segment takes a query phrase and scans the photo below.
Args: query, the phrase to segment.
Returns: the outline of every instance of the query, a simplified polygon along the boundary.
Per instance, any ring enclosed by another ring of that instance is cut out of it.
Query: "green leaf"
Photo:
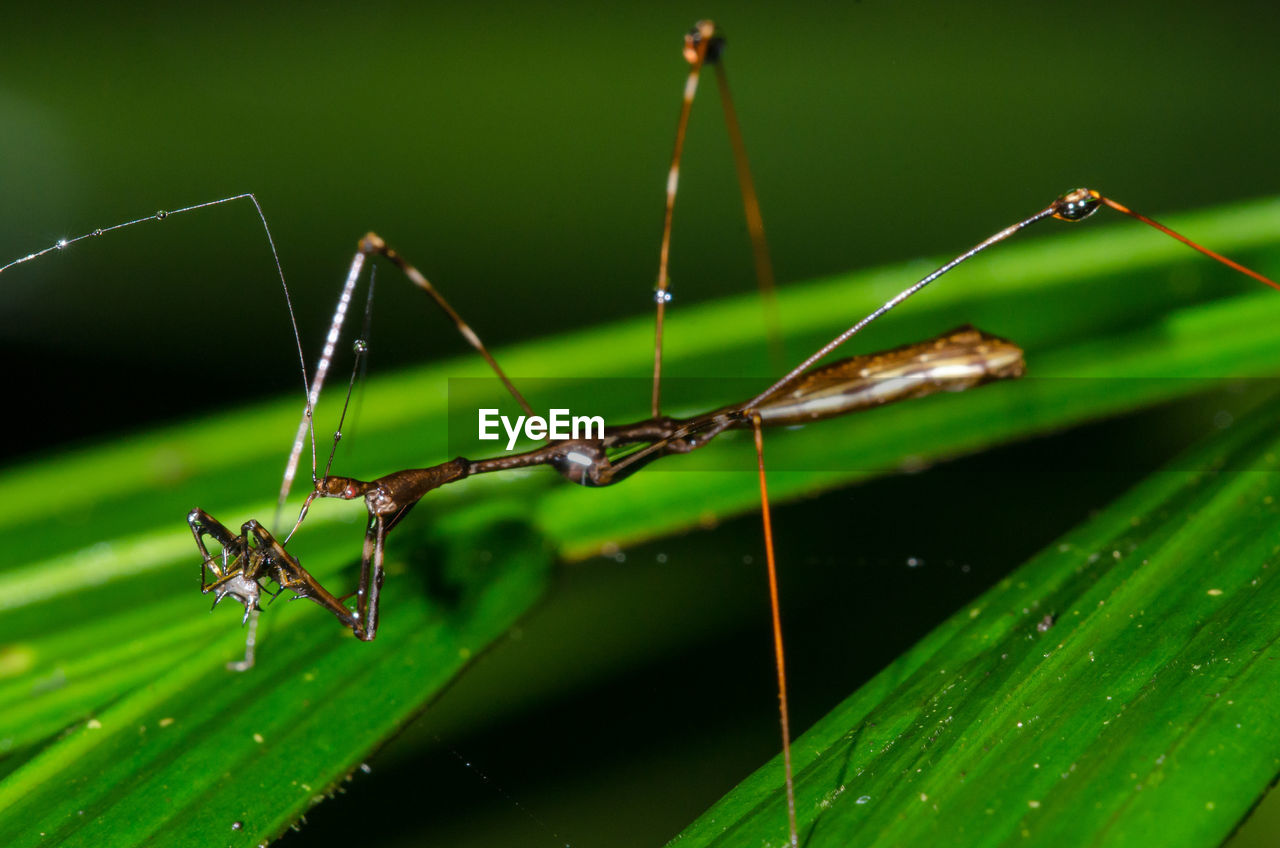
[[[1280,436],[1274,426],[1280,406],[1273,403],[1135,489],[1088,523],[1064,537],[957,613],[830,713],[792,746],[802,845],[913,845],[941,841],[971,845],[1149,845],[1155,833],[1162,845],[1219,845],[1234,829],[1280,772],[1280,733],[1273,718],[1280,700],[1280,568]],[[785,844],[787,833],[780,760],[773,761],[741,784],[681,835],[680,845]]]
[[[437,695],[456,673],[541,598],[551,560],[578,557],[756,507],[750,446],[730,437],[691,457],[667,459],[615,489],[586,490],[564,485],[551,473],[493,475],[434,492],[392,536],[381,632],[374,644],[358,644],[314,605],[278,602],[263,613],[258,668],[237,676],[222,666],[241,649],[243,635],[232,613],[205,614],[195,591],[198,561],[182,516],[197,504],[229,524],[272,515],[271,499],[300,404],[290,399],[92,448],[68,451],[7,472],[0,481],[0,610],[0,840],[5,844],[103,844],[256,844],[286,828]],[[1271,374],[1280,358],[1280,297],[1131,222],[1012,245],[945,279],[872,329],[856,350],[913,340],[968,321],[1024,343],[1033,379],[914,402],[767,438],[771,491],[781,500],[1197,392],[1215,377]],[[461,359],[370,382],[336,470],[365,478],[445,459],[449,379],[484,377],[484,365]],[[652,330],[649,320],[634,320],[497,352],[500,360],[540,405],[556,395],[537,379],[589,375],[567,388],[589,395],[611,421],[644,417]],[[716,392],[761,387],[769,374],[755,298],[673,311],[668,330],[668,374],[701,377],[706,406],[739,399]],[[796,359],[933,265],[915,262],[785,289],[782,319]],[[1216,248],[1276,273],[1280,202],[1266,201],[1168,221]],[[350,585],[362,535],[361,505],[321,502],[289,548],[339,595]],[[336,413],[337,397],[322,401],[319,422]]]

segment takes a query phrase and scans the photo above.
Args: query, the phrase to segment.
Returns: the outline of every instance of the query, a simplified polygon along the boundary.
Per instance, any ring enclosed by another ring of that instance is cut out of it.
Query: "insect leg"
[[[367,257],[378,254],[396,266],[414,285],[426,292],[453,323],[461,336],[481,355],[512,396],[528,415],[534,414],[531,406],[499,365],[479,336],[423,274],[375,233],[370,232],[362,238],[351,264],[326,337],[326,342],[310,385],[308,399],[283,476],[278,502],[283,504],[292,486],[298,464],[311,424],[311,418],[329,369],[353,294]],[[313,482],[318,483],[316,455],[313,441]]]
[[[230,530],[202,509],[196,507],[188,515],[187,520],[198,548],[202,556],[201,579],[202,592],[207,593],[228,577],[244,552],[244,537],[232,534]],[[210,536],[221,545],[220,557],[223,564],[219,567],[213,555],[208,552],[204,536]],[[213,582],[207,580],[208,571],[212,571],[215,577]]]
[[[689,119],[702,67],[713,41],[715,26],[711,21],[699,21],[686,41],[685,56],[691,66],[686,80],[666,189],[666,201],[660,253],[658,278],[655,289],[656,314],[655,323],[654,373],[652,395],[652,414],[656,419],[660,414],[660,393],[662,362],[662,346],[665,306],[670,299],[668,270],[673,213],[679,177],[680,162]]]
[[[363,545],[360,578],[357,591],[357,614],[362,624],[362,629],[356,631],[358,637],[366,641],[372,641],[376,636],[379,615],[380,593],[384,577],[383,563],[384,549],[387,527],[383,515],[371,516]]]
[[[725,42],[712,21],[702,19],[685,36],[683,54],[690,67],[686,80],[666,188],[666,198],[657,283],[655,287],[655,342],[652,414],[656,419],[660,414],[663,329],[666,305],[671,300],[669,271],[672,224],[682,153],[693,103],[702,69],[706,65],[714,65],[725,123],[729,136],[743,204],[744,215],[752,244],[754,266],[764,305],[767,337],[775,365],[782,365],[782,346],[777,312],[775,279],[758,198],[747,157],[740,124],[734,107],[722,56]]]
[[[773,637],[777,677],[785,787],[787,799],[790,845],[794,848],[798,845],[795,794],[792,767],[789,722],[789,707],[787,693],[782,626],[781,622],[777,574],[763,450],[762,420],[759,412],[752,412],[751,417],[757,460],[763,528],[770,595]]]

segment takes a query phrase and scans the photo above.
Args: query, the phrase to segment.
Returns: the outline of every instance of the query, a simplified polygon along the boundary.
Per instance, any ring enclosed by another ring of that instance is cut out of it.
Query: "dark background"
[[[357,237],[374,228],[421,267],[496,345],[650,310],[667,163],[684,74],[680,37],[697,16],[718,16],[730,41],[726,56],[781,281],[800,280],[886,261],[955,251],[1076,185],[1096,186],[1137,208],[1160,213],[1274,192],[1280,170],[1273,155],[1280,115],[1274,104],[1276,13],[1272,5],[1068,4],[867,4],[791,5],[646,3],[620,9],[568,3],[545,6],[316,5],[268,10],[223,6],[213,18],[165,4],[134,14],[73,4],[28,17],[5,35],[1,58],[0,257],[17,257],[64,237],[130,218],[241,192],[256,192],[272,224],[310,349],[316,347]],[[280,297],[251,208],[241,205],[150,224],[7,273],[0,284],[0,349],[42,426],[6,440],[8,452],[285,392],[297,384]],[[750,257],[713,85],[703,87],[683,170],[673,257],[675,306],[752,287]],[[409,287],[389,278],[380,296],[374,364],[385,368],[460,351],[458,340]]]
[[[256,192],[272,225],[310,351],[317,346],[357,237],[374,228],[424,270],[493,345],[651,311],[666,169],[685,71],[680,37],[697,16],[715,16],[730,41],[725,55],[782,283],[884,262],[957,251],[1076,185],[1090,185],[1155,215],[1279,190],[1274,4],[699,4],[651,2],[617,9],[591,4],[457,6],[316,4],[270,10],[222,5],[214,17],[166,4],[129,12],[68,4],[12,21],[0,43],[0,263],[101,225],[241,192]],[[682,541],[681,569],[659,567],[674,547],[657,545],[566,574],[554,600],[511,644],[482,664],[353,790],[358,799],[322,806],[295,844],[349,841],[357,830],[408,843],[650,845],[667,837],[776,747],[758,574],[744,583],[740,539],[758,533],[754,517]],[[250,206],[240,204],[143,225],[0,276],[0,350],[10,391],[4,452],[10,460],[296,390],[292,342],[264,240]],[[780,541],[796,565],[821,577],[788,618],[817,628],[795,637],[797,724],[802,727],[991,580],[1125,487],[1120,478],[1012,491],[991,508],[1034,532],[1014,543],[970,522],[903,515],[913,491],[892,480],[784,511]],[[676,218],[673,307],[752,288],[750,256],[713,84],[706,78],[694,113]],[[374,373],[459,352],[459,340],[398,277],[384,274],[375,321]],[[635,638],[556,671],[528,671],[563,644],[595,641],[594,617],[616,615],[636,609]],[[685,674],[674,674],[663,633],[723,616],[742,623],[684,649]],[[831,516],[854,513],[900,541],[830,537]],[[979,465],[960,465],[924,486],[999,489]],[[863,614],[853,597],[875,597],[878,616],[854,645],[831,646]],[[1138,417],[1106,431],[1064,437],[1122,444],[1154,423]],[[490,777],[458,764],[452,748]]]

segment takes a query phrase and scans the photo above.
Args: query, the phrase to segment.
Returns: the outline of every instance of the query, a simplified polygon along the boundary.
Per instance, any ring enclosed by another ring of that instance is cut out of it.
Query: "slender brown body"
[[[805,371],[764,396],[685,419],[662,416],[606,429],[603,438],[556,441],[526,452],[478,460],[458,458],[430,467],[397,471],[371,481],[327,475],[318,481],[303,510],[303,515],[316,497],[365,500],[369,516],[355,610],[350,610],[327,591],[256,521],[246,523],[238,537],[202,510],[194,510],[187,518],[206,562],[216,579],[202,583],[203,591],[236,598],[249,610],[257,607],[259,578],[268,578],[300,597],[307,597],[329,610],[360,639],[372,640],[376,635],[385,536],[428,492],[477,474],[548,464],[570,481],[588,486],[608,486],[623,480],[660,457],[691,452],[702,447],[728,429],[751,427],[754,416],[765,426],[802,424],[942,391],[961,391],[995,380],[1020,377],[1024,369],[1022,350],[1008,341],[967,326],[926,341],[878,353],[856,356]],[[221,568],[209,555],[202,538],[209,534],[222,545]]]

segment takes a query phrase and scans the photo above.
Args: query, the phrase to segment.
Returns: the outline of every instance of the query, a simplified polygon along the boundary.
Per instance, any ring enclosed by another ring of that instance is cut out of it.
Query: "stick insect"
[[[200,508],[192,511],[187,519],[212,580],[202,579],[202,590],[220,600],[229,596],[244,606],[246,619],[257,611],[264,577],[299,598],[307,598],[325,608],[364,642],[377,637],[386,536],[430,491],[481,474],[547,464],[571,482],[595,488],[620,483],[658,458],[698,450],[729,429],[750,429],[754,438],[769,581],[790,844],[798,845],[784,655],[763,445],[765,426],[805,423],[940,390],[956,390],[1023,374],[1022,353],[1011,343],[967,327],[923,343],[822,365],[818,364],[872,323],[962,263],[1046,218],[1079,223],[1106,207],[1140,221],[1236,271],[1278,289],[1280,285],[1092,189],[1073,189],[1033,214],[1002,229],[910,285],[827,342],[754,397],[692,418],[671,418],[661,413],[662,344],[665,309],[670,301],[668,268],[673,214],[685,133],[700,74],[706,64],[715,65],[737,160],[746,214],[755,249],[757,274],[767,302],[772,298],[772,274],[760,215],[720,60],[723,43],[711,22],[703,21],[687,36],[684,53],[690,65],[669,174],[657,287],[651,418],[608,428],[602,438],[559,440],[522,453],[478,460],[460,457],[431,467],[406,469],[371,480],[332,474],[333,452],[322,474],[317,471],[313,444],[313,486],[288,537],[279,542],[256,520],[246,522],[237,535]],[[353,608],[320,585],[285,547],[317,498],[364,499],[368,520]],[[369,256],[383,256],[432,297],[524,410],[532,414],[532,408],[471,328],[417,269],[372,233],[360,242],[329,337],[337,338],[353,285]],[[331,354],[328,349],[318,365],[282,491],[286,495]],[[220,554],[210,555],[206,536],[221,545]]]
[[[845,361],[845,375],[837,365],[817,366],[818,362],[872,322],[963,261],[1047,216],[1070,221],[1084,220],[1103,204],[1150,224],[1183,241],[1182,237],[1092,191],[1080,190],[1064,196],[1036,214],[996,234],[914,284],[829,342],[763,391],[744,402],[690,419],[668,419],[660,415],[661,322],[658,318],[651,420],[617,428],[598,444],[548,445],[526,454],[461,465],[457,460],[427,469],[411,469],[368,481],[324,473],[315,475],[306,508],[317,498],[365,498],[370,518],[355,609],[329,594],[309,577],[289,552],[255,521],[235,535],[202,513],[193,513],[191,524],[209,567],[222,571],[203,587],[217,596],[232,596],[247,608],[256,607],[263,576],[327,607],[361,638],[372,639],[376,633],[383,547],[386,535],[430,490],[478,473],[547,463],[571,479],[591,486],[616,483],[659,457],[694,450],[728,429],[751,429],[755,440],[763,496],[763,425],[826,417],[813,411],[819,407],[819,390],[832,415],[858,408],[850,384],[864,387],[876,384],[840,380],[877,362],[875,357]],[[1015,355],[996,340],[974,331],[961,331],[925,344],[880,355],[883,361],[920,367],[920,356],[958,349],[970,356],[1003,350],[1008,371],[1003,373],[990,359],[968,367],[979,380],[1015,375]],[[443,310],[453,312],[416,270],[378,239],[365,238],[348,279],[357,278],[366,258],[377,254],[400,266],[410,279],[434,295]],[[671,169],[657,305],[660,317],[667,302],[666,266],[680,142]],[[700,26],[694,39],[691,77],[695,80],[703,63],[716,58],[709,24]],[[933,390],[967,385],[947,382],[945,372],[931,370],[916,387]],[[501,378],[501,371],[470,328],[452,313],[461,333],[488,359]],[[204,532],[223,543],[221,562],[202,548]],[[1274,286],[1271,281],[1197,245],[1187,243],[1218,260]],[[307,387],[308,412],[324,381],[318,375]],[[773,560],[766,495],[763,514],[770,565]],[[683,127],[693,98],[688,85],[678,138],[683,138]],[[621,455],[609,451],[629,445],[632,452]],[[515,397],[521,399],[512,382],[503,378]],[[310,433],[309,414],[299,431]]]

